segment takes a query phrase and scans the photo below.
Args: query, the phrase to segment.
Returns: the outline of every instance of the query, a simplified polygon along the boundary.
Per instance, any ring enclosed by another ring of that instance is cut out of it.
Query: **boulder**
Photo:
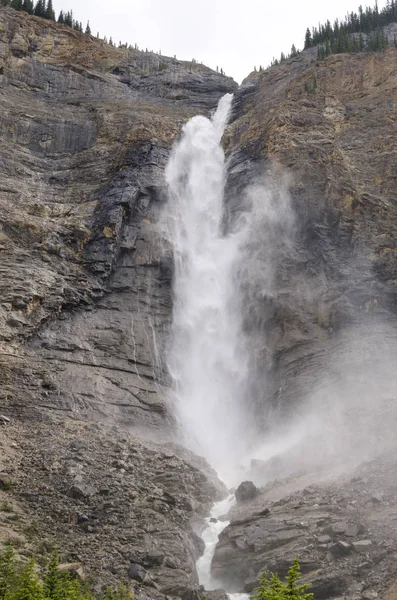
[[[141,565],[134,563],[132,564],[131,564],[128,570],[128,575],[130,579],[134,579],[135,581],[142,582],[145,580],[147,574],[145,569]]]
[[[64,573],[68,573],[73,579],[77,578],[84,582],[85,576],[83,566],[80,562],[74,562],[72,563],[63,563],[58,566],[58,571]]]
[[[235,492],[235,495],[237,503],[246,502],[254,499],[259,493],[258,489],[252,481],[243,481],[238,487]]]
[[[229,597],[225,590],[221,589],[216,589],[209,592],[204,592],[203,597],[207,600],[228,600]]]
[[[350,553],[352,549],[351,545],[346,542],[342,541],[338,541],[330,547],[330,550],[332,554],[336,557],[341,557],[345,556]]]
[[[81,500],[89,498],[89,497],[94,495],[99,491],[94,487],[87,484],[78,484],[70,487],[67,492],[67,495],[72,498]]]
[[[372,540],[359,540],[361,541],[353,542],[353,547],[356,552],[360,553],[364,553],[371,549],[372,544]]]

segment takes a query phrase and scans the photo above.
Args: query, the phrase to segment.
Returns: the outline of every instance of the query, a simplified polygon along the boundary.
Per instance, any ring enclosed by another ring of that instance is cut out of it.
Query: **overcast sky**
[[[330,0],[326,2],[319,0],[199,0],[195,2],[188,0],[53,0],[57,14],[60,9],[72,9],[76,19],[83,22],[84,28],[89,18],[92,33],[113,38],[116,43],[138,44],[139,48],[159,51],[163,54],[186,60],[195,59],[213,68],[221,67],[239,83],[256,67],[268,65],[274,56],[278,58],[282,50],[288,54],[293,44],[302,49],[305,30],[327,19],[343,18],[348,11],[357,11],[360,0]],[[362,3],[373,5],[375,0]],[[385,2],[381,0],[378,6],[383,7]]]

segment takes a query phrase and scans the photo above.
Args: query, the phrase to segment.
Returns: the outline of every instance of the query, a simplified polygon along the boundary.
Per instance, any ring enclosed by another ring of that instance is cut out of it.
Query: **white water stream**
[[[219,520],[219,518],[227,514],[235,502],[235,497],[233,493],[224,500],[214,504],[210,517],[206,521],[207,526],[202,535],[203,540],[205,543],[205,550],[203,554],[197,562],[197,571],[200,583],[205,586],[206,591],[223,587],[223,582],[218,582],[211,577],[211,562],[214,555],[216,545],[220,534],[230,521]],[[249,600],[249,594],[235,593],[233,594],[228,594],[230,600]]]
[[[168,358],[168,368],[173,380],[174,402],[186,445],[205,458],[225,479],[245,453],[245,436],[241,435],[247,418],[242,399],[246,390],[248,363],[244,337],[242,331],[240,298],[234,276],[245,232],[223,235],[223,197],[225,174],[225,159],[220,143],[231,106],[232,94],[227,94],[221,100],[212,120],[199,116],[194,117],[184,126],[181,139],[174,149],[166,170],[169,199],[163,225],[165,236],[173,247],[174,263],[172,340]]]
[[[246,411],[242,400],[246,391],[248,375],[248,363],[245,339],[242,333],[241,300],[235,280],[236,267],[247,232],[245,227],[226,236],[223,231],[223,201],[225,177],[225,158],[220,142],[227,122],[233,95],[227,94],[220,101],[217,110],[211,120],[201,116],[194,117],[183,128],[181,139],[175,147],[166,170],[169,200],[162,224],[164,236],[172,246],[174,258],[173,309],[172,337],[168,359],[168,368],[173,380],[173,391],[175,410],[186,445],[199,454],[205,456],[221,477],[227,480],[246,453]],[[222,583],[212,581],[210,573],[211,562],[219,534],[228,523],[224,521],[211,522],[209,517],[203,536],[206,546],[204,554],[197,563],[199,578],[206,590],[222,587]],[[213,506],[211,517],[216,518],[227,513],[234,500],[233,496]],[[246,599],[247,595],[233,594],[230,599]]]

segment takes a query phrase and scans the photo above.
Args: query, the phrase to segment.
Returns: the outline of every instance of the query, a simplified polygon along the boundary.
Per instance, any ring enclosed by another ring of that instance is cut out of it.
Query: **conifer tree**
[[[312,36],[309,28],[307,28],[305,36],[304,49],[306,49],[310,48],[313,44]]]
[[[46,598],[50,600],[56,600],[56,594],[57,586],[59,578],[59,573],[58,568],[60,560],[59,559],[59,554],[57,549],[53,550],[47,569],[45,573],[44,582],[44,589]]]
[[[313,593],[305,593],[311,584],[304,584],[298,585],[299,578],[301,580],[301,575],[298,557],[297,555],[294,561],[288,572],[285,583],[280,580],[276,575],[270,573],[270,579],[266,570],[263,574],[259,582],[259,586],[255,589],[251,599],[260,600],[313,600]]]
[[[65,15],[64,18],[64,24],[72,28],[73,26],[73,15],[72,11],[68,11]]]
[[[11,0],[11,2],[10,6],[16,10],[21,11],[22,9],[22,4],[23,4],[22,0]]]
[[[44,17],[49,20],[51,20],[55,21],[55,13],[53,9],[53,7],[52,0],[48,0],[47,7],[46,5]]]
[[[45,13],[45,7],[44,0],[37,0],[36,4],[34,8],[34,15],[40,17],[44,17]]]
[[[23,0],[22,9],[24,11],[28,13],[29,14],[33,14],[34,10],[33,0]]]
[[[4,551],[0,553],[0,600],[4,600],[8,595],[11,587],[14,582],[15,578],[15,557],[14,552],[11,545],[7,545]]]
[[[90,28],[89,21],[87,21],[86,30],[85,28],[85,33],[91,35],[91,30]]]
[[[18,578],[17,585],[12,595],[13,600],[45,600],[43,586],[36,573],[36,564],[34,559],[30,559],[18,574]]]

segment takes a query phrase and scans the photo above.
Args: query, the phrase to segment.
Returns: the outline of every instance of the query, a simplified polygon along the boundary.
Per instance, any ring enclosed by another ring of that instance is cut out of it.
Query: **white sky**
[[[120,41],[133,45],[137,43],[140,49],[161,50],[161,54],[188,60],[195,59],[213,68],[221,67],[239,83],[256,67],[268,65],[274,56],[279,58],[281,51],[288,53],[293,42],[298,49],[302,48],[306,28],[322,23],[328,18],[333,22],[335,18],[343,18],[347,12],[356,11],[361,0],[299,0],[200,0],[193,3],[188,0],[54,0],[55,11],[72,9],[76,19],[83,22],[84,29],[89,18],[93,36],[99,31],[101,37],[112,37],[116,44]],[[374,5],[375,0],[363,0],[362,5]],[[386,2],[381,0],[378,7],[382,8]]]

